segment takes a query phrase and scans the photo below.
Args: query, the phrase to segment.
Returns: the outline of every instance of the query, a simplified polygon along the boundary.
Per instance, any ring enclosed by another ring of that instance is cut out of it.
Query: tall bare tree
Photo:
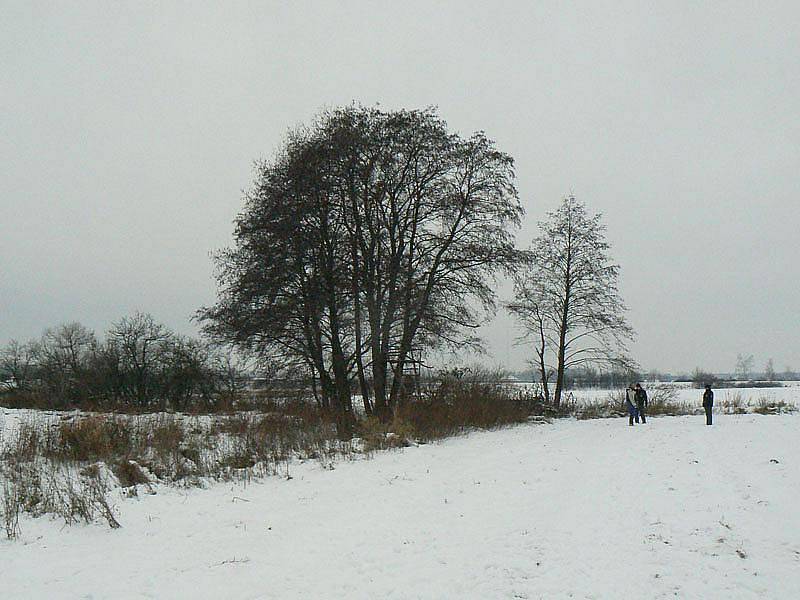
[[[774,366],[773,358],[769,358],[765,366],[764,376],[767,381],[771,382],[776,379],[776,374]]]
[[[0,379],[9,378],[9,382],[15,389],[26,390],[33,381],[36,366],[37,346],[34,342],[21,343],[16,340],[11,340],[8,345],[0,350]]]
[[[330,144],[312,129],[298,131],[289,137],[280,155],[272,162],[258,163],[255,183],[245,198],[245,208],[236,220],[235,246],[216,255],[219,298],[215,306],[199,311],[206,331],[214,337],[263,356],[282,356],[290,363],[304,365],[312,375],[316,392],[318,380],[323,407],[332,409],[338,416],[340,428],[347,431],[351,409],[350,389],[353,359],[351,336],[349,248],[342,223],[343,206],[332,185],[336,180]]]
[[[46,330],[36,348],[37,375],[42,381],[53,400],[63,406],[86,399],[89,391],[85,374],[89,359],[98,345],[94,332],[77,322],[71,322]]]
[[[634,363],[625,348],[626,343],[633,338],[633,331],[625,319],[626,308],[618,292],[619,266],[612,262],[600,214],[589,214],[584,203],[569,195],[539,226],[540,233],[534,240],[527,254],[526,265],[516,274],[514,300],[506,306],[520,321],[528,337],[533,340],[536,357],[533,362],[539,374],[546,398],[550,400],[549,381],[555,375],[553,402],[557,407],[562,399],[565,370],[590,364],[625,369],[634,367]]]
[[[373,392],[375,409],[380,416],[389,413],[403,397],[405,366],[415,350],[445,343],[463,346],[476,340],[465,333],[475,328],[494,307],[494,294],[489,282],[494,273],[512,268],[518,258],[510,229],[518,224],[522,213],[514,185],[513,161],[480,132],[466,139],[448,132],[445,122],[430,110],[386,113],[376,110],[343,109],[332,114],[327,124],[330,138],[346,140],[342,175],[351,243],[355,356],[365,399]],[[371,368],[373,390],[365,386],[360,361],[365,353]]]
[[[739,353],[737,356],[735,368],[735,374],[738,380],[749,381],[751,377],[751,375],[754,365],[754,358],[752,354],[745,354]]]
[[[405,368],[415,350],[443,343],[472,342],[470,333],[494,307],[494,293],[489,283],[493,275],[514,265],[517,258],[510,229],[519,224],[522,213],[514,185],[513,161],[481,133],[466,139],[450,132],[433,110],[388,112],[351,106],[323,113],[311,126],[292,133],[275,161],[259,164],[256,183],[237,222],[236,247],[217,256],[219,303],[198,313],[208,332],[231,343],[263,351],[281,351],[309,368],[334,409],[343,414],[351,411],[351,384],[360,386],[366,410],[387,417],[403,396]]]

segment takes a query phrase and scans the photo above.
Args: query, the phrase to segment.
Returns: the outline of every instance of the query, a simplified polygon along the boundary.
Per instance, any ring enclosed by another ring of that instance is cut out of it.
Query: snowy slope
[[[625,419],[560,422],[489,432],[379,455],[375,459],[338,464],[331,472],[314,463],[294,466],[291,481],[276,478],[247,486],[218,485],[207,490],[183,491],[161,487],[157,495],[117,501],[123,529],[113,531],[99,526],[65,528],[49,519],[24,519],[20,542],[0,541],[0,595],[4,598],[559,598],[800,598],[800,443],[800,416],[718,416],[716,426],[704,427],[702,417],[653,418],[646,426],[628,427]]]

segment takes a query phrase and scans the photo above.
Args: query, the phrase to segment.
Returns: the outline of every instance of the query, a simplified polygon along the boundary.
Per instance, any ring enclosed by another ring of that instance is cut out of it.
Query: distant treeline
[[[602,388],[622,387],[631,383],[645,380],[646,376],[637,371],[627,370],[599,370],[591,368],[565,370],[564,381],[565,389]],[[538,374],[531,370],[515,372],[515,376],[524,381],[538,381]]]
[[[146,314],[137,313],[113,324],[102,338],[80,323],[73,322],[46,330],[40,339],[24,342],[12,341],[0,351],[0,401],[7,406],[33,406],[45,408],[64,408],[156,410],[215,410],[231,404],[249,382],[245,361],[229,349],[175,333]]]
[[[618,371],[602,371],[589,368],[588,369],[568,370],[565,375],[565,387],[569,389],[622,387],[631,383],[644,381],[661,382],[691,383],[696,387],[701,387],[708,383],[713,386],[746,387],[776,387],[781,385],[779,381],[793,381],[800,380],[800,374],[788,369],[784,373],[774,374],[770,377],[766,374],[754,373],[748,378],[740,378],[735,375],[723,373],[717,374],[701,369],[696,369],[690,374],[674,374],[661,372],[653,370],[646,372],[632,370]],[[532,370],[512,373],[522,381],[536,381],[537,375]]]

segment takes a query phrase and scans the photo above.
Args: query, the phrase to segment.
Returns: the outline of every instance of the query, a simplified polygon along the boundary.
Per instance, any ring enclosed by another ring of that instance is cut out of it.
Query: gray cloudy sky
[[[571,191],[605,215],[614,256],[622,266],[621,288],[639,337],[631,351],[645,368],[732,370],[737,352],[754,353],[758,368],[772,356],[779,371],[787,365],[800,369],[800,269],[797,237],[800,159],[800,6],[796,2],[732,3],[394,2],[179,3],[0,2],[0,342],[37,337],[45,327],[75,319],[102,332],[111,321],[140,308],[179,331],[193,333],[192,312],[215,298],[210,251],[226,245],[256,158],[272,156],[289,127],[308,120],[322,107],[355,101],[392,108],[437,105],[453,129],[465,132],[482,129],[517,160],[519,190],[528,214],[520,239],[526,245],[535,232],[536,221]],[[521,367],[526,353],[512,345],[513,323],[502,316],[485,332],[493,360]]]

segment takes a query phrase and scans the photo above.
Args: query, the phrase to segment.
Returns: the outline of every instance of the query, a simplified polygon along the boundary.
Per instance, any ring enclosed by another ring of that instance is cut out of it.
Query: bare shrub
[[[125,455],[130,452],[133,445],[132,438],[132,432],[127,420],[121,417],[105,416],[93,416],[62,421],[58,428],[58,443],[48,449],[51,454],[55,454],[60,459],[68,459],[78,461],[107,460],[119,455]]]
[[[89,497],[92,506],[112,529],[122,527],[114,514],[113,508],[109,505],[106,495],[107,489],[99,476],[97,477],[91,477],[84,481],[83,491]]]
[[[150,478],[145,470],[139,463],[134,460],[126,459],[119,459],[112,467],[121,487],[126,488],[133,486],[150,483]]]
[[[362,451],[369,454],[375,451],[408,446],[417,439],[417,433],[413,425],[398,416],[390,422],[386,423],[375,417],[369,417],[358,423],[357,432],[362,443]]]
[[[22,508],[17,489],[13,482],[9,481],[4,481],[3,486],[3,521],[6,535],[8,539],[15,539],[20,533],[19,518]]]
[[[720,410],[725,414],[746,414],[748,411],[747,405],[741,392],[738,391],[732,394],[725,394],[725,398],[718,405]]]
[[[702,411],[701,409],[686,402],[682,402],[678,400],[678,391],[674,386],[664,385],[652,386],[648,391],[648,405],[646,411],[646,415],[666,415],[670,416],[689,415],[695,414]]]
[[[753,412],[756,413],[766,415],[788,413],[792,413],[797,411],[797,406],[783,401],[775,401],[773,398],[764,396],[759,397],[757,405],[753,408]]]
[[[500,374],[480,370],[461,376],[447,374],[431,389],[421,397],[408,399],[395,411],[395,423],[404,423],[420,440],[431,440],[461,433],[472,428],[488,429],[515,423],[525,422],[534,411],[533,399],[512,390],[501,382]]]
[[[575,410],[576,419],[583,420],[624,416],[627,412],[623,405],[614,399],[608,399],[585,403]]]
[[[59,464],[46,460],[40,460],[33,462],[6,466],[4,470],[4,519],[7,535],[12,532],[14,537],[19,534],[19,516],[22,511],[37,516],[48,514],[61,517],[68,526],[79,522],[92,523],[98,516],[103,518],[113,529],[120,526],[107,499],[108,482],[101,469],[85,469],[79,473],[72,464]]]
[[[43,439],[46,429],[43,429],[43,424],[35,420],[33,421],[21,421],[16,428],[16,435],[11,439],[7,441],[3,448],[2,458],[10,462],[14,463],[33,460],[40,454],[43,443]]]

